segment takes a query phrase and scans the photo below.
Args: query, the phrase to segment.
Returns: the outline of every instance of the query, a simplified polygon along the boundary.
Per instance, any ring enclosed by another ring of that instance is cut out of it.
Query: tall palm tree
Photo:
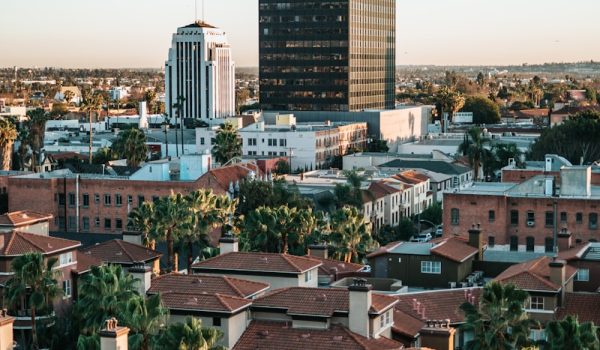
[[[99,112],[102,108],[103,96],[99,93],[92,93],[88,91],[84,93],[82,105],[80,110],[87,112],[89,117],[90,138],[89,139],[89,164],[92,164],[93,160],[93,155],[92,151],[93,145],[93,121],[92,116],[95,111],[99,117]]]
[[[129,226],[131,229],[139,231],[142,235],[142,244],[148,248],[153,250],[156,249],[156,230],[157,220],[156,220],[154,203],[150,202],[145,202],[140,206],[131,211],[129,215]]]
[[[452,121],[454,113],[460,111],[464,106],[465,102],[465,98],[459,93],[455,91],[451,88],[444,86],[437,92],[435,96],[435,100],[439,108],[439,113],[441,120],[442,133],[445,133],[447,128],[445,124],[444,115],[443,117],[444,112],[448,113],[448,121]]]
[[[600,342],[598,336],[598,328],[592,322],[584,323],[579,323],[576,317],[570,315],[561,321],[552,321],[546,326],[547,344],[544,348],[550,350],[596,350],[600,349]]]
[[[369,252],[377,247],[377,243],[372,239],[371,232],[371,226],[366,223],[364,217],[360,214],[356,208],[345,207],[333,214],[331,218],[331,227],[330,240],[332,241],[334,250],[333,258],[346,262],[354,262],[359,263],[366,255]]]
[[[481,129],[477,127],[470,128],[465,135],[464,141],[459,145],[458,152],[468,157],[470,165],[471,165],[474,171],[476,180],[480,180],[482,177],[481,173],[482,168],[482,164],[490,154],[488,148],[491,142],[489,138],[484,137]]]
[[[35,168],[38,164],[40,154],[43,147],[45,132],[45,126],[48,119],[48,115],[46,113],[43,109],[37,109],[27,113],[29,119],[27,123],[27,127],[29,131],[28,136],[28,143],[32,151],[31,164],[31,169],[35,171]]]
[[[75,96],[74,92],[70,90],[66,90],[63,95],[64,99],[67,104],[68,107]]]
[[[17,138],[17,131],[15,125],[9,120],[5,118],[0,118],[0,152],[1,170],[11,170],[11,163],[13,150],[13,146],[14,142]]]
[[[167,244],[167,254],[168,262],[167,271],[169,272],[173,271],[176,266],[175,262],[174,243],[185,229],[186,223],[190,218],[186,209],[186,203],[184,197],[179,193],[166,197],[160,198],[155,204],[155,216],[158,221],[157,224],[156,232]]]
[[[212,151],[216,161],[219,163],[224,164],[228,162],[234,158],[242,155],[242,142],[238,132],[231,123],[224,123],[216,134],[214,145]]]
[[[156,344],[157,348],[162,349],[195,350],[217,350],[226,348],[217,345],[218,341],[223,337],[223,333],[219,330],[215,328],[203,328],[200,320],[192,317],[187,317],[184,323],[177,323],[169,325],[168,329],[157,339]]]
[[[21,311],[30,310],[31,329],[31,348],[38,349],[38,344],[36,318],[37,311],[41,310],[45,310],[46,314],[50,313],[53,300],[59,296],[61,292],[57,280],[60,276],[60,271],[55,269],[57,259],[53,258],[46,261],[41,253],[29,253],[18,257],[13,261],[11,267],[14,272],[13,277],[6,283],[5,292],[9,303],[15,310],[20,309]]]
[[[460,306],[465,315],[465,323],[461,328],[474,333],[474,339],[466,344],[466,350],[495,350],[518,349],[529,344],[530,328],[536,323],[529,319],[527,314],[523,308],[529,296],[527,292],[518,289],[513,285],[504,285],[497,282],[492,282],[484,287],[478,306],[467,302]]]
[[[133,350],[150,350],[153,338],[159,335],[163,330],[164,325],[167,323],[168,315],[168,309],[162,304],[160,295],[149,296],[147,299],[143,296],[136,296],[127,301],[121,313],[120,319],[123,325],[127,326],[130,330],[129,340],[129,348]]]
[[[117,140],[113,143],[111,148],[114,154],[119,158],[127,158],[127,165],[133,167],[137,167],[147,159],[147,155],[148,149],[146,144],[147,140],[146,136],[143,131],[136,129],[129,129],[119,134]]]

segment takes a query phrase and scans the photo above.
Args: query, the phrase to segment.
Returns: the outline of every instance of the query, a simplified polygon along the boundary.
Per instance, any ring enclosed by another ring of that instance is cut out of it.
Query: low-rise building
[[[560,244],[561,239],[570,239],[570,237],[564,237],[566,233],[562,233],[563,237],[559,235],[559,248],[560,250],[559,257],[567,261],[568,265],[578,270],[574,279],[573,286],[573,290],[576,292],[590,292],[592,293],[600,291],[600,243],[592,242],[576,247],[569,249],[570,245],[568,246],[565,245],[565,250],[561,249],[563,245]]]
[[[27,210],[12,212],[0,215],[0,232],[7,232],[16,231],[37,234],[47,236],[49,235],[49,224],[53,217],[52,215],[35,212]]]

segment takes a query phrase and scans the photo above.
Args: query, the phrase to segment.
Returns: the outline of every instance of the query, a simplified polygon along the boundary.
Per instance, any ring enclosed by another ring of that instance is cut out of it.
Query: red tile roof
[[[399,189],[392,187],[388,185],[383,181],[378,181],[380,182],[372,182],[368,189],[376,199],[382,198],[387,196],[388,195],[396,193],[401,192]]]
[[[27,210],[19,211],[7,213],[0,216],[0,226],[9,226],[13,227],[34,224],[38,222],[51,220],[54,216],[51,214],[44,214]]]
[[[44,254],[49,254],[71,249],[75,249],[81,245],[81,242],[58,238],[34,234],[15,231],[5,233],[0,233],[0,255],[9,256],[16,256],[36,252]]]
[[[331,269],[336,268],[338,273],[344,273],[359,272],[364,266],[364,265],[352,263],[346,263],[338,260],[319,258],[321,257],[310,256],[310,258],[318,260],[322,262],[322,266],[319,266],[319,274],[324,275],[331,275]]]
[[[549,109],[545,108],[540,108],[542,109],[527,109],[516,111],[515,115],[516,115],[517,118],[526,118],[543,117],[547,117],[549,113]]]
[[[402,344],[393,340],[383,337],[376,339],[363,337],[350,331],[346,328],[338,325],[331,325],[329,329],[324,330],[291,328],[289,324],[284,322],[262,321],[253,321],[246,330],[238,342],[233,348],[233,350],[276,350],[287,349],[320,350],[399,350],[403,348]]]
[[[565,302],[564,307],[559,308],[555,316],[556,319],[561,320],[570,314],[578,317],[579,322],[594,322],[595,325],[600,325],[600,293],[567,293],[565,296]]]
[[[251,252],[232,252],[193,264],[192,267],[200,271],[213,270],[243,271],[266,272],[271,272],[295,274],[299,274],[318,267],[322,265],[321,261],[311,258],[282,254]]]
[[[526,290],[547,291],[558,292],[561,287],[551,281],[550,280],[550,267],[549,265],[552,260],[552,258],[544,256],[527,262],[511,266],[494,279],[503,283],[510,283],[521,289]],[[573,277],[577,271],[573,267],[566,265],[566,276],[567,280]]]
[[[165,293],[160,295],[164,306],[172,310],[198,311],[213,312],[222,312],[231,313],[248,307],[252,302],[246,299],[232,296],[217,294],[191,294]]]
[[[157,277],[153,279],[148,293],[153,294],[161,293],[192,294],[218,294],[246,298],[250,297],[268,289],[270,284],[244,280],[240,279],[223,276],[209,275],[184,275],[175,273],[171,273]]]
[[[405,337],[414,338],[418,335],[421,330],[425,325],[424,321],[409,314],[404,312],[397,308],[395,308],[394,313],[394,323],[392,328],[393,332],[397,333]]]
[[[477,254],[478,250],[477,248],[471,246],[466,242],[458,238],[451,237],[444,240],[435,246],[430,250],[432,254],[444,257],[455,262],[462,262],[471,257]]]
[[[92,246],[84,250],[84,254],[92,255],[94,257],[106,263],[121,264],[128,264],[145,263],[160,258],[162,253],[147,248],[143,246],[121,240],[115,239]]]
[[[396,241],[398,242],[393,242],[389,243],[386,245],[378,248],[378,249],[371,253],[367,255],[367,258],[372,258],[386,254],[390,251],[394,249],[398,246],[404,243],[403,241]]]
[[[260,170],[255,164],[247,163],[239,164],[212,169],[200,177],[198,181],[202,181],[209,185],[216,184],[222,191],[229,191],[230,184],[234,184],[238,181],[248,178],[250,173],[254,172],[256,176],[260,176]]]
[[[405,171],[400,173],[393,176],[391,177],[402,182],[415,185],[418,184],[425,182],[429,180],[429,177],[425,175],[413,170],[408,170],[410,171]]]
[[[95,257],[85,253],[81,251],[77,251],[77,268],[73,270],[78,274],[81,274],[90,271],[93,266],[101,266],[103,263],[103,261]]]
[[[472,295],[476,304],[481,293],[481,288],[474,288],[472,289],[458,289],[444,290],[403,294],[396,297],[400,302],[394,306],[396,309],[423,321],[432,319],[435,320],[444,320],[449,319],[452,324],[464,323],[464,315],[460,308],[463,303],[467,302],[467,294]],[[414,303],[420,303],[419,308],[421,312],[417,312],[414,307]]]
[[[291,287],[276,290],[262,297],[255,300],[253,306],[270,308],[283,309],[287,310],[287,314],[296,315],[308,315],[326,317],[331,317],[336,312],[348,313],[349,309],[349,291],[346,289],[303,288],[304,287]],[[372,305],[369,312],[373,314],[379,314],[385,311],[391,307],[398,301],[393,297],[372,293]]]

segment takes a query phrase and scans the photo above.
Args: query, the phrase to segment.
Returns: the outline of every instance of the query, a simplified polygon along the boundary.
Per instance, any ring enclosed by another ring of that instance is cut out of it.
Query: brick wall
[[[548,175],[556,177],[556,183],[560,185],[560,172],[547,172],[539,170],[515,169],[506,169],[502,171],[502,182],[509,183],[521,183],[534,177],[540,175]],[[600,185],[600,173],[592,172],[591,183],[593,185]]]

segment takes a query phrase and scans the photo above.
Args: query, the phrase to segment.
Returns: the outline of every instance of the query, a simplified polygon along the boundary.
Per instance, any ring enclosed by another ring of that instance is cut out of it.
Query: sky
[[[397,63],[403,65],[504,65],[511,64],[600,60],[600,21],[596,19],[600,10],[600,1],[596,0],[397,0]],[[195,0],[3,0],[0,9],[0,67],[53,67],[76,68],[159,68],[164,65],[173,32],[179,27],[193,22],[195,18]],[[205,0],[204,19],[208,22],[225,30],[231,44],[237,67],[258,66],[258,0]],[[198,15],[201,19],[202,0],[198,0]]]

